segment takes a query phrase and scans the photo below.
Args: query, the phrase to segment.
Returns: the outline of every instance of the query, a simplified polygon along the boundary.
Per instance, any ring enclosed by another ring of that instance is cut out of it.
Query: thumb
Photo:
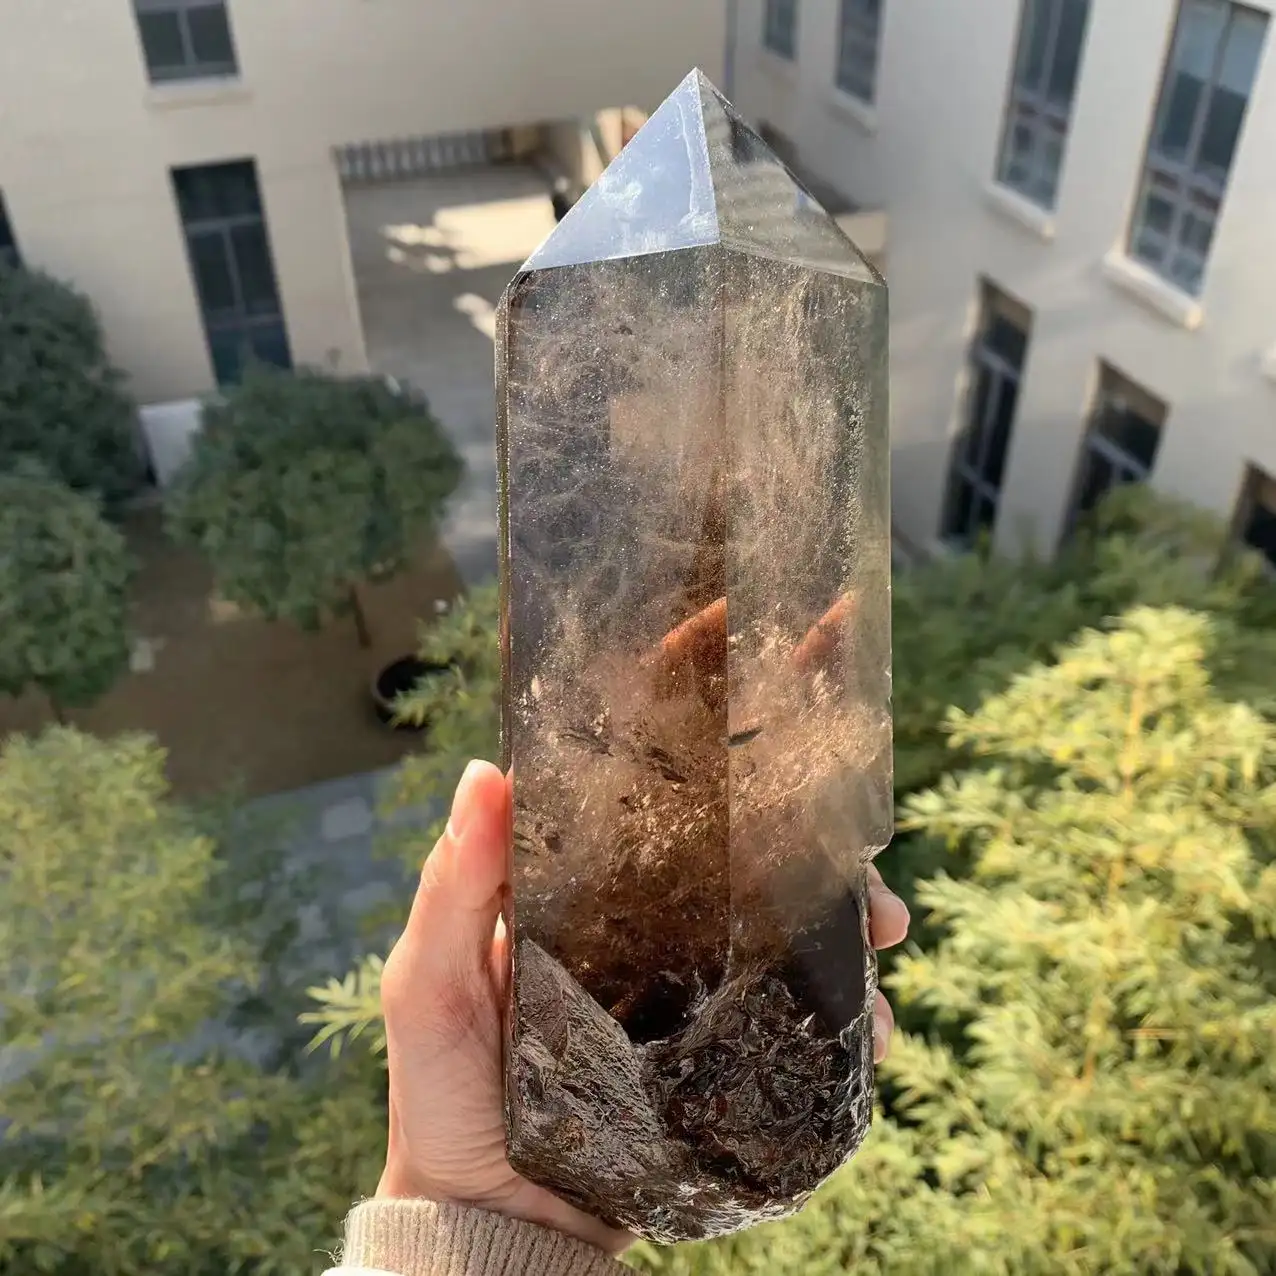
[[[489,1001],[491,949],[507,880],[510,839],[510,808],[507,780],[491,763],[471,761],[458,786],[446,828],[424,865],[408,922],[387,963],[382,989],[388,1028],[408,1024],[446,1031],[464,1030],[483,1004]]]

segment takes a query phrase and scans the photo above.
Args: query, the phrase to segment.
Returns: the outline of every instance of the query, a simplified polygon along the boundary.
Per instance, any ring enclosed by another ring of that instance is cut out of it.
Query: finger
[[[869,865],[868,870],[870,917],[870,937],[874,948],[881,949],[899,944],[906,938],[910,922],[910,914],[906,904],[885,885],[880,873],[875,866]]]
[[[852,604],[851,595],[844,595],[835,601],[820,619],[811,628],[793,653],[793,663],[799,672],[812,673],[831,664],[840,650]]]
[[[490,968],[492,942],[506,884],[510,834],[507,784],[497,767],[471,761],[458,785],[447,827],[425,863],[407,924],[388,963],[383,989],[388,1019],[397,1008],[418,1022],[437,1014],[464,1021],[472,1017]]]
[[[893,1012],[887,999],[879,991],[875,1000],[873,1029],[874,1033],[874,1058],[876,1063],[882,1062],[889,1052],[890,1043],[895,1024]]]
[[[654,657],[658,695],[666,696],[675,694],[687,676],[697,671],[703,674],[718,672],[725,666],[727,650],[727,599],[720,598],[670,631],[661,642]]]
[[[432,944],[438,941],[439,904],[466,912],[481,909],[492,917],[485,929],[484,941],[490,941],[501,892],[506,882],[509,835],[509,786],[505,776],[492,764],[477,760],[469,762],[457,787],[446,828],[424,866],[408,926],[409,930],[427,925]]]

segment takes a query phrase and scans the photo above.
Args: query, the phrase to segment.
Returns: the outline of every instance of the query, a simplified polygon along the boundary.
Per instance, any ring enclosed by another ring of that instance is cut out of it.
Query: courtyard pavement
[[[418,180],[347,189],[347,209],[352,256],[370,363],[375,371],[408,381],[424,392],[467,463],[466,480],[452,501],[443,537],[463,580],[470,585],[489,578],[496,570],[497,525],[493,365],[494,307],[515,270],[555,226],[544,176],[523,166],[493,166]]]
[[[400,810],[388,816],[378,812],[386,785],[394,775],[392,768],[330,781],[256,801],[249,807],[254,819],[278,819],[281,831],[282,874],[285,879],[302,879],[315,872],[324,885],[316,896],[302,895],[294,953],[295,974],[323,979],[329,976],[342,977],[357,958],[378,944],[365,934],[364,918],[397,900],[405,917],[415,888],[415,875],[385,843],[397,836],[421,834],[447,810],[442,800],[424,809]],[[422,839],[419,858],[429,849]]]

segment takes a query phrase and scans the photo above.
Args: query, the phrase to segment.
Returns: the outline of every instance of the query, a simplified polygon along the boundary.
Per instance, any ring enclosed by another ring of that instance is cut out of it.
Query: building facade
[[[666,0],[609,8],[604,20],[587,0],[539,0],[533,4],[470,0],[465,5],[409,0],[7,0],[0,56],[0,251],[76,284],[101,313],[111,355],[129,373],[133,395],[143,404],[200,395],[231,375],[246,351],[271,362],[324,365],[355,373],[368,366],[349,256],[341,180],[388,141],[416,148],[442,139],[443,148],[481,158],[496,137],[507,149],[544,122],[585,118],[608,106],[655,106],[695,63],[718,75],[725,47],[725,16],[719,3]]]
[[[1276,558],[1276,37],[1270,0],[738,0],[729,60],[734,96],[743,113],[783,135],[806,167],[859,203],[885,210],[891,316],[894,517],[903,545],[924,552],[990,535],[999,548],[1053,548],[1077,515],[1115,483],[1139,479],[1232,519],[1236,534]]]

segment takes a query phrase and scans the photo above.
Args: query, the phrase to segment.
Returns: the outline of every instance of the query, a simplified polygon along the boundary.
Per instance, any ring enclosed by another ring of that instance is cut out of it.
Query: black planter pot
[[[428,728],[428,722],[415,723],[399,722],[395,719],[394,704],[401,696],[417,687],[423,679],[448,673],[452,666],[425,662],[415,656],[403,656],[384,667],[374,679],[371,690],[374,709],[379,721],[395,730],[419,733]]]

